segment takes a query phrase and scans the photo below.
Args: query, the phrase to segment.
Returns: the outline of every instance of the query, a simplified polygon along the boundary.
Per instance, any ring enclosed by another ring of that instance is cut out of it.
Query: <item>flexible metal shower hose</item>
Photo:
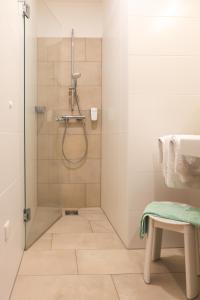
[[[86,128],[85,120],[83,119],[79,122],[82,122],[82,126],[84,135],[85,143],[85,150],[81,156],[81,157],[74,159],[69,159],[65,153],[64,148],[65,141],[68,134],[68,120],[65,120],[65,127],[62,140],[62,153],[65,160],[66,161],[71,164],[75,165],[79,163],[85,159],[87,155],[88,151],[88,139],[87,135]],[[75,90],[75,95],[74,95],[76,103],[78,108],[78,111],[81,117],[82,114],[81,111],[79,104],[79,98],[77,93]]]

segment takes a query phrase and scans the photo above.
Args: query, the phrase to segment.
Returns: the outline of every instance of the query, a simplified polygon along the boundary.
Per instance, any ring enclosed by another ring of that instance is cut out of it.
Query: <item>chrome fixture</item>
[[[77,120],[77,121],[85,119],[86,117],[82,115],[60,115],[62,116],[57,116],[56,121],[66,121],[73,120]]]
[[[46,107],[44,106],[35,106],[35,112],[38,113],[45,113],[46,111]]]
[[[70,165],[71,164],[75,165],[81,162],[86,158],[88,150],[88,140],[85,121],[86,117],[82,115],[79,102],[79,98],[77,88],[78,84],[78,80],[81,76],[81,73],[77,72],[74,71],[74,65],[75,61],[74,50],[75,45],[74,44],[74,29],[72,29],[71,38],[71,86],[69,89],[70,104],[71,110],[71,115],[65,115],[57,116],[56,120],[60,122],[64,122],[65,123],[65,127],[63,135],[62,144],[62,153],[65,160]],[[74,120],[80,122],[80,123],[82,127],[84,136],[85,144],[85,149],[80,158],[74,159],[69,158],[65,153],[64,146],[70,124],[70,120]],[[73,115],[73,113],[75,109],[76,106],[79,114]]]
[[[23,6],[22,10],[23,8],[23,16],[27,18],[28,19],[30,19],[30,6],[27,2],[22,0],[23,1],[19,0],[18,2],[21,2]]]

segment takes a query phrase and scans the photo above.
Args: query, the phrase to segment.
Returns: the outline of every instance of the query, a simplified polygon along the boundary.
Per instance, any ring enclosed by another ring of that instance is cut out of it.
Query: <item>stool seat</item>
[[[147,238],[145,256],[144,275],[144,279],[145,283],[149,284],[151,280],[150,279],[150,275],[151,261],[157,261],[160,257],[161,251],[162,233],[163,229],[164,229],[180,233],[184,235],[185,260],[186,278],[186,294],[188,299],[193,299],[197,297],[199,292],[198,283],[198,279],[197,275],[200,272],[199,256],[198,229],[189,223],[158,217],[154,215],[150,215],[149,217]]]
[[[155,216],[151,216],[152,219],[157,221],[166,223],[167,224],[182,225],[190,225],[190,223],[178,221],[164,218],[159,217]]]

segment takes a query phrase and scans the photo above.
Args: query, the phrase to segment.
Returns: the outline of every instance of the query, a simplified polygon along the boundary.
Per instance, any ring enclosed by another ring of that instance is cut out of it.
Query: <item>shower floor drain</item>
[[[65,215],[78,215],[78,210],[65,210]]]

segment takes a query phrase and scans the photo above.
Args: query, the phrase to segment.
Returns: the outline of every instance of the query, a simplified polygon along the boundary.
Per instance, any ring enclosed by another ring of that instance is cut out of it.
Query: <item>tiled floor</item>
[[[64,216],[55,224],[50,228],[48,232],[27,251],[25,252],[13,292],[10,300],[120,300],[185,300],[185,294],[184,263],[183,251],[180,249],[170,249],[161,251],[163,258],[160,262],[152,264],[152,285],[145,285],[142,278],[144,255],[144,250],[126,250],[125,248],[100,208],[92,208],[90,209],[79,209],[79,216]]]

